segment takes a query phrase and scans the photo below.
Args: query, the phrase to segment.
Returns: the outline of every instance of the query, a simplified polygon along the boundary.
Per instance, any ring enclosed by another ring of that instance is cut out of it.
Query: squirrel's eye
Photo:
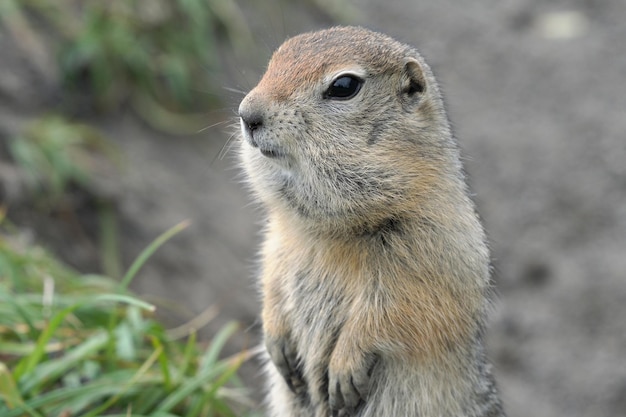
[[[363,83],[362,80],[353,75],[342,75],[333,81],[325,94],[325,98],[340,100],[345,100],[353,98],[359,91]]]

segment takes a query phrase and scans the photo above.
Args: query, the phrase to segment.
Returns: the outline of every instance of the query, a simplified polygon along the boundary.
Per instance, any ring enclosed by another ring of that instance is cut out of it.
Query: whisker
[[[227,87],[223,86],[222,88],[227,91],[246,96],[244,95],[248,94],[244,91],[237,89],[229,87]]]
[[[223,154],[220,159],[221,159],[229,152],[230,152],[233,147],[234,145],[235,147],[235,142],[236,141],[232,140],[236,135],[236,133],[232,135],[231,136],[231,137],[227,143],[227,148]]]
[[[200,129],[195,133],[201,133],[207,130],[216,126],[231,122],[231,120],[224,120],[220,121],[205,127]]]
[[[217,159],[222,160],[227,153],[229,152],[232,147],[233,139],[237,134],[239,132],[233,132],[227,139],[225,143],[222,146],[220,150],[212,160],[209,164],[213,165]]]

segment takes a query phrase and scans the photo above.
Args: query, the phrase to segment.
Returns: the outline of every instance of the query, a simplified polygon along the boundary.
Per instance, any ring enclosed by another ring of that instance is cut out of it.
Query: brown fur
[[[269,359],[270,413],[274,417],[338,415],[372,417],[421,416],[504,416],[482,347],[482,328],[488,306],[489,284],[489,256],[484,233],[468,195],[457,146],[450,129],[436,82],[427,64],[415,50],[384,35],[358,28],[344,27],[301,35],[285,42],[273,55],[263,79],[244,99],[239,110],[242,121],[242,160],[252,188],[267,209],[268,221],[262,255],[263,326]],[[323,95],[336,76],[350,73],[364,81],[360,91],[350,100],[332,100]]]

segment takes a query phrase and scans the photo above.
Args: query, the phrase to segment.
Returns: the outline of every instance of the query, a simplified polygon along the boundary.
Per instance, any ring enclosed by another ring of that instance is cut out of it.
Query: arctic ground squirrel
[[[490,259],[484,231],[471,201],[459,153],[434,75],[417,50],[380,33],[357,27],[337,27],[292,37],[276,50],[260,83],[245,96],[238,109],[241,127],[241,159],[252,191],[261,202],[267,216],[261,258],[262,317],[268,378],[268,414],[273,417],[353,416],[368,417],[502,417],[504,413],[482,342],[490,295]]]

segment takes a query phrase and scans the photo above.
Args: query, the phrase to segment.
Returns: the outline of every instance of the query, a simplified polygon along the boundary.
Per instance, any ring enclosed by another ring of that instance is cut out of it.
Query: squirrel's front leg
[[[307,388],[302,372],[300,363],[295,345],[288,334],[277,335],[266,330],[265,335],[265,346],[271,360],[284,379],[291,391],[298,396],[306,394]]]
[[[276,281],[267,280],[265,288],[263,312],[262,311],[265,347],[271,360],[280,374],[281,374],[289,388],[295,395],[306,395],[307,387],[303,377],[301,365],[296,346],[291,336],[289,327],[284,319],[285,315],[280,309],[285,305],[282,301],[280,289]]]
[[[328,369],[329,391],[329,403],[333,416],[350,416],[354,415],[359,406],[366,401],[370,392],[372,383],[371,377],[375,367],[379,360],[378,356],[374,351],[372,347],[365,342],[363,331],[356,333],[348,323],[343,330],[332,353]]]

